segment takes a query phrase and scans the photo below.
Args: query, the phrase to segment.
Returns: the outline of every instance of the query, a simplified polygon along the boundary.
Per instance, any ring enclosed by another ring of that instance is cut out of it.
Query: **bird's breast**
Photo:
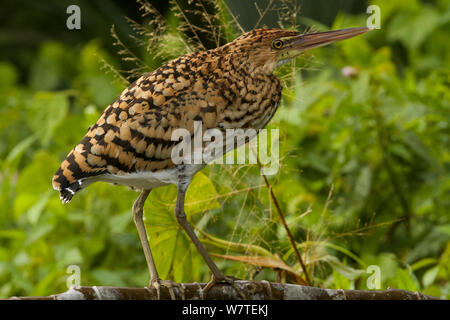
[[[282,87],[279,79],[272,75],[259,75],[253,76],[249,75],[241,78],[233,83],[230,87],[234,92],[234,101],[228,105],[219,117],[219,123],[221,127],[228,128],[252,128],[257,130],[264,128],[274,115],[279,105],[281,98]]]

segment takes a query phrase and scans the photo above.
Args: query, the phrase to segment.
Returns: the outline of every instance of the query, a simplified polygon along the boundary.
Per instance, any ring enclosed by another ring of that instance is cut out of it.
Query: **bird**
[[[178,188],[175,209],[176,219],[192,241],[212,273],[211,280],[202,289],[205,293],[217,283],[229,283],[245,298],[235,283],[236,278],[224,275],[209,256],[187,220],[184,209],[186,191],[195,174],[208,164],[173,161],[173,151],[181,142],[171,138],[176,129],[184,129],[193,137],[196,122],[200,122],[203,129],[217,129],[223,132],[229,129],[262,129],[271,120],[280,104],[282,93],[282,81],[273,73],[276,69],[308,50],[369,32],[371,27],[358,27],[315,33],[301,33],[297,31],[272,28],[255,29],[243,34],[231,42],[213,49],[183,55],[150,72],[144,74],[125,89],[104,111],[96,123],[89,128],[86,134],[61,163],[52,180],[53,189],[58,190],[63,203],[68,203],[76,193],[93,183],[101,181],[128,186],[141,192],[132,207],[132,215],[135,222],[146,260],[150,278],[149,287],[156,288],[159,299],[161,286],[170,289],[179,285],[170,280],[160,280],[153,258],[143,218],[144,204],[152,189],[172,184]]]

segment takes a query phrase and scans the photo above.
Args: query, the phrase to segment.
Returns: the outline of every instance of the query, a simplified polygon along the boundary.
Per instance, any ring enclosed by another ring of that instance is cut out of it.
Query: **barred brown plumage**
[[[213,273],[213,278],[204,290],[208,290],[216,281],[226,281],[233,285],[233,280],[221,273],[202,246],[186,220],[184,212],[184,196],[191,179],[204,165],[175,164],[171,157],[172,150],[178,142],[170,140],[175,129],[184,128],[194,135],[194,121],[201,121],[204,130],[216,128],[222,131],[232,128],[244,128],[261,129],[268,123],[275,113],[281,99],[282,87],[280,81],[273,73],[276,68],[306,50],[367,32],[370,28],[353,28],[328,32],[301,35],[296,31],[273,29],[259,29],[246,33],[232,42],[212,50],[184,55],[149,73],[144,74],[127,88],[121,94],[103,113],[100,118],[67,156],[53,178],[53,187],[60,192],[60,198],[65,203],[70,201],[75,193],[97,180],[122,184],[143,190],[133,207],[133,215],[144,250],[151,277],[150,284],[158,288],[162,284],[169,287],[176,284],[160,280],[154,264],[142,219],[143,205],[151,189],[172,183],[178,186],[178,198],[175,212],[177,219],[191,238]]]

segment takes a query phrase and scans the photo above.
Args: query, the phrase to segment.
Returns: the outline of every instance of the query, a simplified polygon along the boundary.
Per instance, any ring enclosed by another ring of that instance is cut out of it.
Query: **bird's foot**
[[[211,279],[207,284],[202,290],[204,296],[209,289],[218,283],[226,283],[232,286],[243,300],[247,300],[247,298],[243,291],[235,284],[235,280],[241,280],[232,276],[228,276],[222,275],[221,277],[217,277],[213,274]]]
[[[150,281],[148,288],[153,288],[156,290],[157,294],[157,300],[161,300],[161,287],[166,287],[172,300],[176,300],[176,297],[173,288],[177,287],[181,295],[181,299],[185,301],[185,292],[183,286],[179,283],[169,280],[162,280],[158,278]]]

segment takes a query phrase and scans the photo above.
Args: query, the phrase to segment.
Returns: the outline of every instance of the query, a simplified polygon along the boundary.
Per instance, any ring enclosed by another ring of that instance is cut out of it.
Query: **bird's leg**
[[[194,244],[208,266],[212,273],[212,277],[210,281],[203,289],[204,294],[215,284],[221,282],[225,282],[231,285],[238,293],[242,299],[246,299],[245,294],[234,284],[235,278],[229,276],[225,276],[214,263],[201,243],[187,220],[185,214],[184,207],[185,195],[187,187],[183,187],[179,186],[178,188],[177,203],[176,201],[175,213],[177,220],[186,232]]]
[[[150,193],[151,189],[148,190],[143,190],[142,192],[136,200],[133,205],[133,219],[136,225],[146,260],[150,274],[150,280],[149,287],[154,287],[157,292],[157,299],[160,300],[160,287],[162,286],[167,287],[172,300],[175,300],[175,295],[173,291],[173,287],[178,287],[182,295],[183,300],[184,298],[184,291],[183,287],[179,284],[169,280],[160,280],[153,258],[149,244],[145,227],[143,220],[143,209],[145,201]]]

